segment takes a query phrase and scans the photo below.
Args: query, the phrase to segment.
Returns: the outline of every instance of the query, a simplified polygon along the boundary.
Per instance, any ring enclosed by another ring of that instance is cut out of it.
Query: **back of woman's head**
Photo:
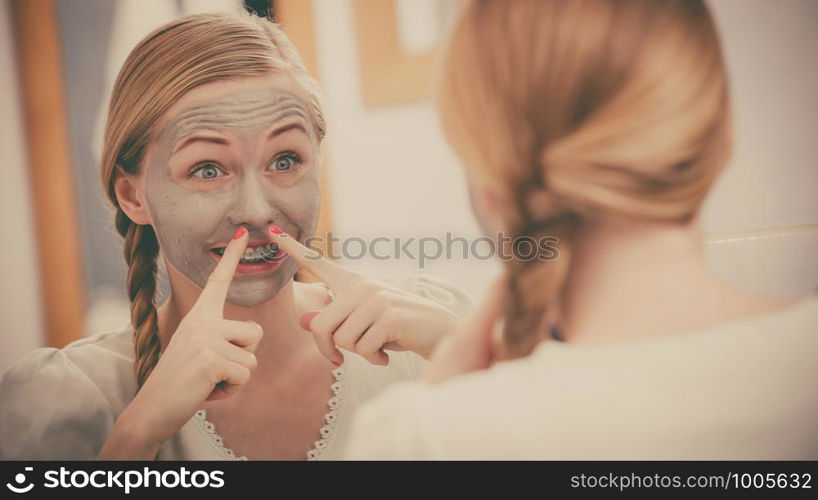
[[[284,33],[273,22],[251,15],[199,14],[176,19],[152,32],[131,51],[117,77],[112,91],[104,137],[101,165],[101,180],[108,198],[115,210],[115,228],[124,238],[124,255],[128,265],[127,284],[131,307],[131,319],[134,330],[136,356],[135,365],[137,384],[140,388],[158,361],[160,347],[157,328],[156,297],[156,279],[158,242],[152,226],[135,224],[120,207],[115,190],[115,184],[120,169],[126,174],[137,175],[143,167],[143,159],[163,115],[185,94],[195,88],[208,83],[278,73],[291,77],[304,94],[310,107],[309,112],[319,140],[323,138],[325,126],[316,84],[304,67],[297,53]]]
[[[727,79],[716,29],[706,6],[701,0],[474,0],[466,6],[451,38],[440,87],[439,106],[446,134],[469,168],[497,192],[504,228],[510,238],[556,236],[559,257],[507,260],[510,295],[505,321],[505,357],[518,357],[530,352],[554,320],[570,263],[572,236],[582,220],[601,215],[683,224],[692,219],[729,156],[730,136]]]

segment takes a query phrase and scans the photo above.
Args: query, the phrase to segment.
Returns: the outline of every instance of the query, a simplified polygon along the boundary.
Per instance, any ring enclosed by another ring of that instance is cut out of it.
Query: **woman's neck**
[[[303,308],[312,306],[309,299],[301,300],[297,299],[296,284],[291,280],[285,284],[274,298],[266,302],[250,307],[241,307],[226,303],[223,311],[224,319],[240,321],[251,320],[257,323],[262,327],[264,334],[256,349],[255,353],[258,363],[255,373],[264,373],[267,379],[288,373],[294,363],[299,363],[315,350],[312,336],[300,327],[298,320]],[[202,290],[183,279],[176,279],[170,277],[171,293],[169,298],[158,310],[158,316],[161,346],[164,350],[182,320],[189,312]]]
[[[691,331],[762,312],[767,312],[786,306],[789,302],[761,298],[727,285],[715,277],[707,267],[701,234],[697,222],[686,225],[672,225],[665,223],[634,222],[616,218],[610,218],[596,223],[585,223],[574,238],[571,254],[570,272],[563,297],[562,326],[566,341],[580,343],[603,343]]]

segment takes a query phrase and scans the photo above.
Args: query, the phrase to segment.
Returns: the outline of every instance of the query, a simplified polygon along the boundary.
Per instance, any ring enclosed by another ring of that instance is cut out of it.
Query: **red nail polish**
[[[342,364],[340,362],[333,360],[331,362],[334,366],[338,367]]]
[[[283,232],[281,229],[274,225],[271,225],[270,230],[275,234],[282,234]]]
[[[243,227],[239,227],[236,231],[233,236],[233,240],[238,239],[243,236],[246,232],[246,229]]]

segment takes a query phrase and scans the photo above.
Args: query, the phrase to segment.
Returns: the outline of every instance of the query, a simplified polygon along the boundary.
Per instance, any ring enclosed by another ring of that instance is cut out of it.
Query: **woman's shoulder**
[[[719,357],[730,351],[731,355],[712,367],[716,369],[731,360],[743,360],[752,365],[758,356],[775,357],[777,362],[790,365],[793,370],[800,367],[791,366],[794,359],[803,359],[803,365],[818,376],[818,364],[812,362],[818,354],[818,295],[804,298],[789,307],[771,313],[719,325],[702,331],[644,340],[595,345],[573,344],[551,340],[541,342],[529,356],[497,363],[489,369],[476,371],[450,379],[440,384],[403,384],[396,386],[394,392],[409,391],[419,397],[440,398],[441,403],[457,394],[476,398],[483,394],[490,394],[494,397],[512,397],[519,392],[517,388],[556,382],[560,372],[599,373],[602,378],[612,375],[612,366],[618,366],[616,373],[640,371],[653,367],[666,372],[684,372],[684,365],[667,365],[668,357],[686,357],[688,367],[702,357]],[[516,390],[506,390],[513,385]],[[657,357],[646,356],[647,352]]]
[[[68,344],[63,348],[66,352],[71,351],[72,354],[83,351],[104,351],[113,355],[129,357],[133,361],[133,341],[132,337],[133,331],[129,321],[119,327],[90,335],[74,341]]]
[[[90,335],[74,341],[61,348],[43,347],[34,350],[13,364],[9,370],[31,369],[38,367],[48,367],[53,370],[78,370],[82,372],[92,381],[98,385],[105,387],[105,382],[125,371],[130,369],[134,360],[133,331],[129,323],[118,328]],[[118,382],[123,381],[117,377]]]
[[[80,393],[95,393],[102,396],[114,412],[118,412],[127,405],[135,389],[135,377],[132,370],[134,357],[131,325],[124,325],[119,328],[87,336],[70,343],[62,348],[44,347],[35,349],[12,364],[0,378],[0,398],[5,399],[19,393],[31,402],[45,398],[49,388],[60,386],[63,398],[70,398]]]
[[[815,433],[814,413],[818,410],[818,396],[813,387],[818,375],[818,298],[810,297],[782,310],[684,335],[605,345],[568,344],[551,340],[541,342],[529,357],[497,363],[488,369],[472,372],[435,384],[407,381],[392,385],[356,414],[347,459],[487,458],[510,457],[559,458],[624,457],[626,452],[610,444],[621,437],[630,436],[633,457],[799,457],[815,451],[806,445],[782,449],[775,441]],[[666,433],[666,428],[685,426],[685,434]],[[569,439],[567,429],[578,430],[582,432]],[[531,448],[530,441],[541,443]]]
[[[791,302],[783,307],[723,322],[695,331],[665,336],[657,335],[649,339],[618,343],[614,348],[623,352],[629,351],[660,352],[734,352],[727,359],[735,361],[761,356],[785,363],[808,354],[815,355],[818,348],[818,295],[810,295]],[[589,351],[604,350],[607,346],[590,347],[574,346],[577,351]],[[741,351],[736,350],[737,346],[741,346]]]
[[[818,337],[818,294],[813,294],[794,300],[778,300],[764,302],[770,305],[762,312],[743,316],[737,319],[723,322],[707,328],[703,328],[699,333],[703,336],[710,336],[722,334],[729,336],[734,334],[747,336],[755,333],[767,339],[774,340],[781,336],[803,337],[808,340],[815,341]]]
[[[121,370],[132,365],[134,360],[133,333],[132,328],[129,323],[118,328],[90,335],[72,342],[60,349],[50,348],[40,348],[41,351],[53,353],[58,351],[80,369],[87,373],[92,378],[98,374],[104,374]]]
[[[9,371],[18,370],[28,367],[51,364],[62,364],[66,366],[74,366],[83,370],[90,370],[108,362],[117,364],[132,363],[134,359],[132,329],[128,323],[118,328],[83,337],[68,344],[61,348],[49,347],[41,347],[33,350],[19,359],[10,366]]]
[[[768,326],[786,331],[794,335],[805,336],[813,341],[818,340],[818,294],[813,294],[797,301],[788,307],[780,309],[759,318],[759,324],[763,327]],[[763,322],[769,322],[768,325]]]
[[[132,373],[132,356],[129,352],[129,328],[125,327],[113,331],[100,333],[76,341],[60,349],[47,347],[36,349],[12,364],[0,380],[0,459],[91,459],[95,457],[117,416],[129,402],[135,390],[135,378]]]
[[[430,384],[423,381],[404,381],[391,385],[368,404],[358,410],[353,420],[344,458],[351,460],[394,460],[461,459],[487,458],[473,448],[488,446],[491,439],[509,437],[509,430],[514,435],[525,434],[526,422],[531,420],[538,402],[528,386],[536,376],[532,371],[532,360],[525,358],[496,364],[489,369],[472,372],[435,384]],[[471,457],[466,449],[475,452]]]
[[[812,385],[807,381],[818,379],[818,365],[814,361],[818,355],[818,296],[813,295],[798,300],[783,308],[716,324],[699,330],[605,344],[542,342],[529,357],[541,373],[551,376],[556,373],[600,384],[628,382],[629,386],[648,391],[659,387],[698,388],[705,399],[718,388],[728,392],[734,389],[739,390],[754,380],[754,395],[758,397],[763,389],[770,394],[784,389],[792,403],[802,396],[818,404],[818,393],[797,394]]]

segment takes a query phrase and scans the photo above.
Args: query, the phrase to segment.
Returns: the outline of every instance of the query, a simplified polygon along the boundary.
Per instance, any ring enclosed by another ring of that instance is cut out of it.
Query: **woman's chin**
[[[253,307],[271,300],[275,298],[286,284],[292,279],[297,269],[295,266],[286,265],[280,267],[275,273],[255,276],[251,275],[242,276],[241,278],[235,277],[228,291],[226,302],[232,305],[242,307]]]
[[[279,288],[274,291],[250,289],[248,290],[235,290],[235,292],[232,287],[226,298],[226,302],[234,306],[250,308],[269,301],[275,298],[278,294]]]

